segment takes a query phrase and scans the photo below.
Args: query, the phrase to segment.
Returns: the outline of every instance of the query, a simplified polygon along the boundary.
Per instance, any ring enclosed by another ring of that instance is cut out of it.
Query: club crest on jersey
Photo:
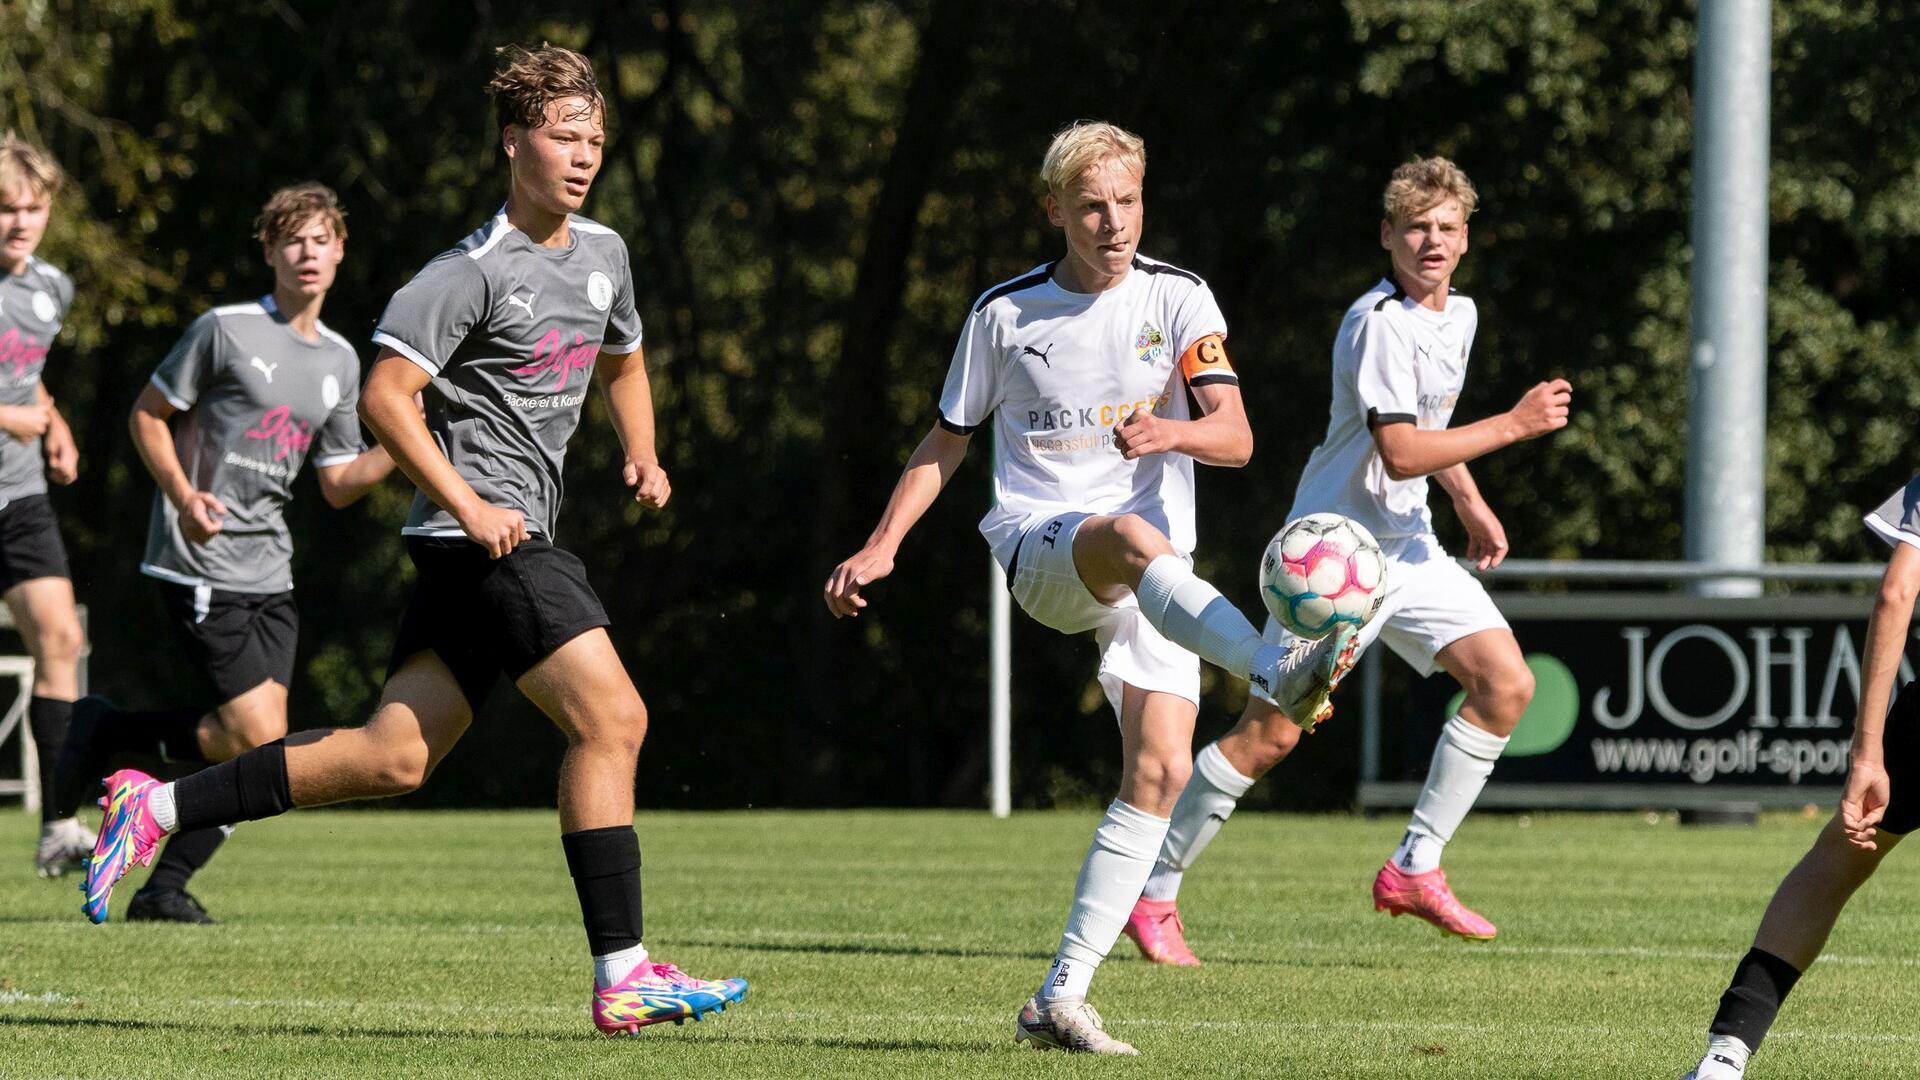
[[[337,406],[341,399],[341,385],[336,375],[328,374],[323,377],[321,388],[321,393],[324,406],[330,410]]]
[[[46,293],[36,290],[32,294],[31,306],[36,317],[43,322],[53,322],[58,314],[57,306],[53,298]]]
[[[609,309],[613,294],[613,286],[609,277],[603,272],[596,270],[591,273],[588,279],[587,290],[588,298],[596,310],[605,311]]]
[[[1135,346],[1137,357],[1141,363],[1155,364],[1165,359],[1167,355],[1167,341],[1161,330],[1149,323],[1143,323],[1136,337]]]

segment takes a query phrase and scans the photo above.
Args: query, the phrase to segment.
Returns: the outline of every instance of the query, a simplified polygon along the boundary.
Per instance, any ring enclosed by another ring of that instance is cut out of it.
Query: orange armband
[[[1195,341],[1180,357],[1180,369],[1189,386],[1198,387],[1218,382],[1237,383],[1237,376],[1230,364],[1224,345],[1224,336],[1219,334],[1210,334]]]

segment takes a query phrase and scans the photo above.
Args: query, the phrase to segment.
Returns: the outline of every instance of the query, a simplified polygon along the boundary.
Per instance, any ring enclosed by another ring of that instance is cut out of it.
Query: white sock
[[[606,954],[593,956],[596,989],[605,989],[626,981],[634,971],[648,961],[648,952],[643,944],[637,944],[629,948]]]
[[[1176,898],[1185,872],[1210,842],[1255,780],[1239,773],[1220,750],[1217,743],[1209,743],[1195,758],[1192,777],[1173,810],[1170,825],[1157,862],[1143,893],[1144,899],[1170,902]]]
[[[1209,583],[1197,577],[1186,561],[1175,555],[1162,555],[1150,562],[1135,593],[1146,621],[1168,639],[1240,679],[1247,680],[1265,643],[1251,623]],[[1266,645],[1266,651],[1278,654],[1278,648]]]
[[[1111,949],[1142,890],[1167,831],[1170,820],[1146,813],[1116,798],[1096,829],[1076,885],[1075,895],[1057,955],[1037,995],[1043,1000],[1084,998],[1094,972]]]
[[[1444,726],[1430,763],[1429,771],[1406,834],[1391,858],[1395,865],[1408,873],[1423,873],[1439,868],[1442,850],[1477,799],[1509,740],[1472,725],[1456,714]]]
[[[178,818],[175,800],[175,784],[169,781],[155,789],[148,795],[147,802],[148,810],[157,825],[165,832],[171,834],[178,829]]]
[[[1740,1080],[1744,1075],[1744,1068],[1751,1052],[1743,1041],[1731,1035],[1711,1034],[1709,1038],[1707,1052],[1696,1069],[1695,1075],[1700,1080]]]

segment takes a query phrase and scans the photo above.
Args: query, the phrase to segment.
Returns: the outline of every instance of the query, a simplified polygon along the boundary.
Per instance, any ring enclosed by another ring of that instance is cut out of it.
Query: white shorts
[[[1436,536],[1395,537],[1381,542],[1386,559],[1387,594],[1380,610],[1359,634],[1359,651],[1364,652],[1377,637],[1424,677],[1439,671],[1436,655],[1453,643],[1480,631],[1510,628],[1479,580],[1447,555]],[[1269,616],[1262,633],[1266,640],[1283,646],[1296,639]]]
[[[1200,661],[1196,655],[1169,641],[1145,620],[1132,593],[1110,606],[1091,594],[1077,572],[1072,553],[1074,536],[1080,524],[1094,514],[1070,512],[1034,520],[1024,528],[1014,556],[1009,588],[1016,603],[1040,624],[1069,635],[1093,630],[1100,657],[1098,679],[1117,717],[1121,709],[1123,685],[1175,695],[1198,705],[1200,694]]]

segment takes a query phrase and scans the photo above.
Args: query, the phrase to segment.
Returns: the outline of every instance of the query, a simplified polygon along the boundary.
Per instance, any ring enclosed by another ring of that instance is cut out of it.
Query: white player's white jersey
[[[1336,512],[1360,522],[1381,539],[1432,533],[1426,476],[1396,481],[1388,475],[1372,434],[1378,424],[1411,422],[1423,429],[1447,428],[1462,389],[1477,322],[1476,306],[1465,295],[1450,294],[1441,312],[1419,305],[1392,281],[1385,278],[1350,306],[1338,331],[1332,354],[1332,400],[1328,430],[1303,471],[1289,519],[1313,512]]]
[[[988,290],[977,301],[962,331],[940,399],[941,426],[964,435],[989,419],[994,423],[995,503],[979,525],[999,563],[1008,567],[1023,527],[1037,518],[1071,510],[1100,514],[1137,513],[1164,531],[1176,549],[1188,554],[1195,544],[1193,460],[1179,453],[1125,460],[1114,444],[1113,427],[1142,408],[1174,420],[1191,418],[1186,387],[1237,381],[1220,344],[1227,326],[1207,285],[1195,274],[1140,256],[1121,284],[1098,294],[1071,293],[1053,281],[1051,263]]]

